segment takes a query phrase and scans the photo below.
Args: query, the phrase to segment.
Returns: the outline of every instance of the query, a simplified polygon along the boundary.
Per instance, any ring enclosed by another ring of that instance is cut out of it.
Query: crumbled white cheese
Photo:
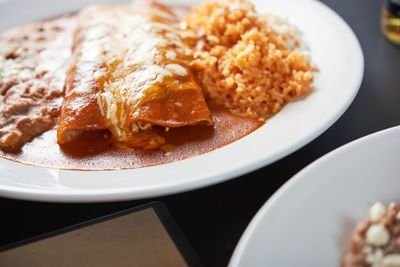
[[[386,211],[386,207],[380,202],[377,202],[371,206],[369,210],[369,218],[372,222],[376,223],[377,222],[385,215]]]
[[[372,253],[372,247],[368,245],[363,248],[363,252],[366,254],[368,254]]]
[[[389,240],[390,236],[388,231],[387,230],[383,225],[379,224],[375,224],[370,226],[366,234],[367,243],[371,245],[378,246],[382,246],[387,244]]]
[[[375,267],[376,266],[381,266],[382,261],[384,256],[383,250],[382,249],[378,249],[373,252],[368,253],[366,256],[366,262],[370,264],[370,265]]]
[[[400,267],[400,254],[390,254],[385,256],[383,250],[381,249],[377,249],[373,252],[372,249],[367,251],[366,254],[366,262],[372,267]]]
[[[387,255],[383,258],[382,263],[383,267],[400,267],[400,254],[390,254],[388,255]]]

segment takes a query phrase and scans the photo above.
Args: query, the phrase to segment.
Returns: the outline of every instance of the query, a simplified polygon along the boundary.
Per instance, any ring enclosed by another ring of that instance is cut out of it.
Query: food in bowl
[[[350,243],[342,262],[342,267],[362,267],[366,266],[377,267],[395,267],[400,266],[400,210],[398,204],[392,203],[387,207],[378,201],[370,207],[368,216],[366,220],[358,224],[351,237]]]
[[[153,1],[137,2],[130,4],[98,5],[85,8],[77,13],[13,28],[0,35],[0,156],[17,161],[41,166],[71,169],[114,169],[142,167],[170,162],[202,154],[233,142],[255,130],[293,98],[306,95],[311,91],[314,70],[300,37],[288,23],[271,15],[259,15],[249,1],[208,2],[191,10],[180,7],[169,7]]]

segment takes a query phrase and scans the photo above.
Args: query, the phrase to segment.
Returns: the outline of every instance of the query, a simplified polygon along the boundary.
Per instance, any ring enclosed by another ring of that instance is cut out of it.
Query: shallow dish
[[[348,245],[351,234],[357,223],[366,219],[368,208],[377,201],[387,204],[400,201],[400,186],[398,156],[400,149],[400,127],[398,126],[362,138],[335,150],[311,164],[296,175],[272,196],[254,217],[241,238],[230,261],[231,266],[339,266]]]
[[[259,129],[247,136],[231,144],[211,152],[192,158],[167,164],[137,169],[112,171],[72,171],[34,167],[6,160],[0,158],[0,196],[45,201],[61,201],[76,202],[121,200],[160,196],[194,189],[210,185],[230,179],[269,164],[300,148],[318,136],[337,120],[352,102],[359,88],[363,74],[363,56],[359,43],[351,30],[341,18],[324,5],[316,1],[303,0],[267,1],[255,0],[253,2],[260,13],[272,13],[289,17],[290,22],[299,27],[304,33],[304,40],[309,45],[312,59],[318,67],[314,82],[315,91],[304,99],[291,103]],[[42,0],[33,2],[26,0],[0,1],[0,30],[2,31],[12,26],[73,11],[97,1],[90,0],[80,1],[58,1]],[[197,1],[171,1],[170,4],[195,4]]]

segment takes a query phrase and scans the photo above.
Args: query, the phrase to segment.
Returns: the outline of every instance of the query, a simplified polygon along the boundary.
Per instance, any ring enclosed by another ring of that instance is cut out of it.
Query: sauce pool
[[[67,145],[59,146],[56,139],[56,128],[46,132],[39,137],[26,144],[19,153],[5,153],[0,150],[0,157],[26,164],[50,168],[77,170],[106,170],[131,169],[163,164],[181,160],[197,156],[214,150],[231,143],[249,134],[265,123],[259,121],[240,117],[233,115],[219,108],[211,108],[212,115],[214,122],[214,127],[206,126],[191,126],[171,129],[167,132],[160,129],[160,133],[165,137],[167,142],[174,149],[170,152],[166,152],[161,150],[127,150],[114,148],[109,131],[96,131],[88,132],[79,137],[76,141]]]

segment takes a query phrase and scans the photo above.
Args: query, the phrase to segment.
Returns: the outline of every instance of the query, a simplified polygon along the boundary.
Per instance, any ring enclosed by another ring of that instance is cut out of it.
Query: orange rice
[[[187,28],[192,35],[190,39],[198,41],[193,42],[194,54],[192,68],[208,100],[225,107],[235,114],[252,118],[263,120],[280,111],[282,107],[294,97],[305,95],[310,92],[310,85],[313,79],[313,70],[307,57],[297,49],[289,49],[287,39],[294,39],[294,35],[280,34],[270,26],[274,22],[270,17],[258,15],[250,1],[229,1],[207,2],[200,6],[193,8],[192,13],[184,19]],[[299,39],[294,42],[299,44]]]

